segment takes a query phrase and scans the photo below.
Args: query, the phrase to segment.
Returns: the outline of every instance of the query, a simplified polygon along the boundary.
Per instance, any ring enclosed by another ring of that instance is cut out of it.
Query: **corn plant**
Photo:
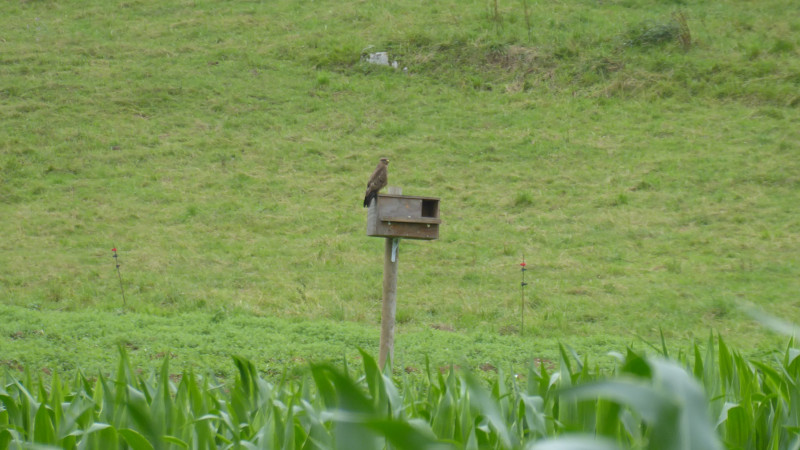
[[[231,384],[187,372],[180,375],[170,374],[166,359],[159,372],[140,376],[133,371],[123,348],[115,376],[90,378],[79,372],[69,383],[55,373],[48,381],[25,372],[20,379],[7,373],[0,387],[0,449],[47,448],[82,449],[465,449],[666,449],[800,449],[800,414],[796,405],[800,399],[800,354],[791,341],[782,357],[772,364],[746,360],[719,339],[704,350],[697,346],[689,354],[670,360],[665,349],[655,358],[628,349],[612,373],[604,373],[562,345],[558,370],[532,364],[526,373],[506,377],[501,369],[488,381],[468,371],[428,371],[422,380],[392,378],[390,370],[381,371],[372,355],[361,351],[363,365],[354,376],[348,366],[312,365],[304,378],[273,383],[260,376],[253,362],[234,356],[237,375]]]

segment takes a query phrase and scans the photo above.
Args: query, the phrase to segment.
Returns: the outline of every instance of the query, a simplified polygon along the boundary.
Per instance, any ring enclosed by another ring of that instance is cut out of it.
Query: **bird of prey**
[[[381,158],[375,170],[372,174],[368,182],[364,200],[364,207],[367,207],[371,204],[372,200],[377,198],[378,191],[387,185],[388,179],[388,166],[389,160],[386,158]]]

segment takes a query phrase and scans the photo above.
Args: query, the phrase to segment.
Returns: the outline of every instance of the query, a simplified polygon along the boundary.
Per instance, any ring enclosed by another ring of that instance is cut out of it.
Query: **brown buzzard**
[[[364,201],[364,207],[367,207],[371,204],[372,200],[377,198],[378,191],[387,185],[388,179],[388,166],[389,160],[386,158],[381,158],[375,170],[371,176],[367,185]]]

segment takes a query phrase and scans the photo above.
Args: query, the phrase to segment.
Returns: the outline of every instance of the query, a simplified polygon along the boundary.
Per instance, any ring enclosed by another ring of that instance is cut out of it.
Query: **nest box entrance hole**
[[[438,218],[438,201],[436,200],[422,199],[422,207],[421,216],[428,218]]]

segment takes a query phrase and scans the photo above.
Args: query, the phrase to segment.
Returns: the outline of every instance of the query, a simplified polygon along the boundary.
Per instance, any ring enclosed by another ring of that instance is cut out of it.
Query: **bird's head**
[[[382,164],[387,165],[388,165],[389,161],[389,159],[387,158],[381,158],[380,161]]]

